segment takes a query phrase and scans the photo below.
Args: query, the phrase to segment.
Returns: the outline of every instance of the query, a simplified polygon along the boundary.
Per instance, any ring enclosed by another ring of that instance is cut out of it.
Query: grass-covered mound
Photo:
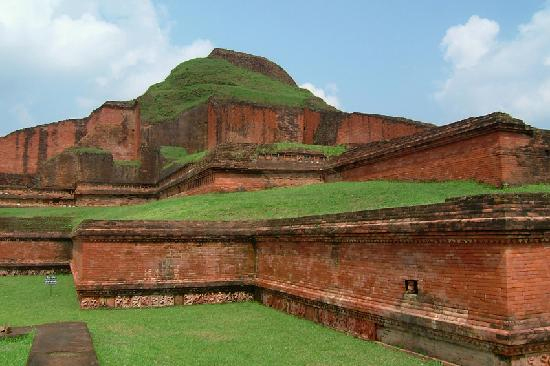
[[[112,310],[80,310],[71,276],[58,276],[58,283],[50,297],[42,276],[20,276],[16,277],[0,277],[0,323],[18,326],[63,321],[85,321],[89,327],[100,364],[105,366],[166,365],[278,365],[316,365],[320,366],[357,365],[374,366],[439,365],[432,361],[423,361],[402,352],[388,349],[378,344],[357,339],[305,320],[282,313],[256,303],[238,303],[219,305],[178,306],[169,308]],[[23,365],[30,347],[31,337],[16,342],[0,340],[0,365],[7,366]]]
[[[142,119],[150,123],[156,123],[175,119],[184,111],[204,103],[211,97],[221,100],[241,101],[270,106],[307,107],[316,110],[335,110],[321,99],[313,95],[310,91],[289,85],[266,76],[234,65],[226,60],[207,58],[197,58],[178,65],[163,82],[152,85],[143,96],[139,97]]]
[[[529,192],[550,192],[550,184],[534,185],[501,189],[473,182],[456,181],[437,183],[424,183],[377,181],[368,182],[350,182],[328,183],[297,187],[280,188],[251,192],[220,193],[171,198],[140,205],[109,207],[56,207],[34,208],[0,208],[0,217],[34,217],[38,216],[49,217],[69,217],[73,227],[85,219],[129,220],[133,219],[156,220],[246,220],[297,217],[302,216],[345,212],[390,207],[408,206],[443,202],[446,198],[488,193]]]

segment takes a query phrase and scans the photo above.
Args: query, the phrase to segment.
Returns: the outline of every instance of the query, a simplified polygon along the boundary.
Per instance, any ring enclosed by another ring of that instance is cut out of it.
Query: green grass
[[[269,106],[306,107],[316,110],[335,110],[320,99],[307,90],[291,86],[264,75],[234,65],[225,60],[205,58],[197,58],[178,65],[163,82],[152,85],[143,96],[139,97],[142,119],[148,122],[156,123],[175,119],[184,111],[204,103],[211,97],[221,100],[241,101]]]
[[[0,365],[25,365],[28,355],[30,351],[33,339],[32,333],[27,335],[12,338],[0,339]]]
[[[473,182],[456,181],[437,183],[426,183],[372,181],[368,182],[348,182],[330,183],[288,188],[278,188],[252,192],[218,193],[184,197],[171,198],[140,205],[113,207],[54,207],[32,208],[0,208],[0,217],[69,217],[73,226],[85,219],[127,220],[136,219],[161,220],[239,220],[283,218],[364,210],[381,208],[417,205],[443,202],[446,198],[487,193],[530,192],[550,192],[550,184],[533,185],[501,189]]]
[[[21,276],[17,277],[0,277],[0,324],[7,323],[14,326],[33,325],[59,321],[86,321],[89,327],[100,364],[105,366],[144,365],[278,365],[299,365],[336,366],[340,365],[389,366],[438,365],[437,362],[420,360],[402,352],[391,350],[374,343],[360,340],[307,321],[279,312],[256,303],[182,306],[168,308],[113,310],[79,310],[71,276],[58,276],[58,283],[51,298],[41,276]],[[19,344],[0,343],[0,358],[0,364],[6,366],[23,365],[30,345],[27,339]]]
[[[258,147],[256,151],[258,154],[275,153],[283,151],[287,151],[304,150],[314,151],[323,153],[326,157],[334,156],[338,156],[346,152],[347,148],[343,145],[332,146],[320,145],[310,145],[298,143],[290,142],[281,142],[268,145],[263,145]]]
[[[167,160],[168,160],[172,161],[187,157],[189,155],[186,149],[182,147],[176,146],[161,146],[160,150],[161,156]]]
[[[175,165],[182,166],[189,163],[193,163],[203,159],[207,155],[207,151],[196,152],[192,154],[188,154],[187,150],[183,147],[171,146],[162,146],[160,150],[161,155],[166,161],[162,169],[167,169]]]

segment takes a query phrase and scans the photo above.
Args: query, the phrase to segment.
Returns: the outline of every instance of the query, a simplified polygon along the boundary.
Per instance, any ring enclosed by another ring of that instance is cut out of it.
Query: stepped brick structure
[[[343,155],[332,166],[335,172],[330,179],[355,180],[386,179],[419,181],[472,180],[488,183],[497,186],[544,182],[550,182],[550,131],[533,129],[521,121],[500,113],[494,113],[486,116],[468,119],[406,137],[360,147]]]
[[[490,195],[452,199],[439,204],[279,220],[236,222],[87,221],[72,230],[71,218],[0,218],[0,275],[72,272],[80,305],[83,309],[152,307],[255,300],[279,310],[314,321],[361,338],[393,344],[462,365],[524,366],[548,364],[550,357],[550,274],[547,269],[550,258],[550,195],[540,194]],[[139,203],[180,195],[252,190],[338,181],[395,180],[422,181],[473,180],[497,186],[550,182],[550,131],[536,129],[504,113],[495,113],[440,126],[376,114],[346,113],[332,109],[261,105],[213,96],[174,118],[154,123],[141,119],[140,102],[107,102],[84,119],[64,121],[18,131],[0,139],[0,207],[121,205]],[[265,58],[217,49],[210,55],[294,87],[296,82],[281,68]],[[180,164],[160,155],[163,146],[184,148],[189,152],[209,151],[198,161]],[[345,145],[348,150],[339,156],[329,156],[307,145]],[[276,142],[298,142],[302,147],[281,148]]]
[[[550,259],[547,248],[550,243],[550,197],[546,194],[508,194],[451,199],[441,204],[279,220],[240,222],[86,221],[72,234],[65,231],[53,231],[43,223],[33,223],[31,232],[23,220],[11,219],[0,224],[20,228],[0,241],[0,271],[15,273],[65,265],[69,261],[82,308],[167,306],[256,300],[268,306],[311,320],[364,339],[373,339],[411,349],[462,365],[529,365],[544,359],[550,354],[550,302],[546,289],[550,281],[546,268]]]
[[[465,120],[441,127],[433,127],[386,117],[335,112],[319,113],[310,111],[303,114],[243,104],[218,106],[214,103],[207,108],[193,111],[167,127],[166,134],[157,133],[161,128],[148,126],[142,132],[145,139],[139,151],[141,162],[135,165],[119,165],[112,154],[72,150],[67,150],[42,163],[38,173],[30,181],[36,184],[20,184],[27,178],[21,176],[0,188],[0,205],[6,207],[51,205],[101,205],[139,203],[175,195],[249,190],[337,181],[356,181],[378,179],[419,181],[473,180],[497,186],[550,182],[550,132],[533,128],[503,113],[497,113]],[[217,143],[201,161],[183,166],[178,165],[162,170],[158,150],[148,142],[156,139],[158,145],[176,144],[179,134],[171,130],[189,132],[184,126],[199,126],[193,118],[218,107],[224,110],[240,111],[207,118],[204,127],[204,143],[208,144],[210,126],[218,126],[212,136],[231,143]],[[331,158],[313,150],[301,149],[278,150],[271,154],[254,140],[259,139],[261,143],[285,140],[293,136],[297,142],[309,137],[335,143],[346,134],[351,149],[340,156]],[[273,117],[273,131],[284,130],[285,137],[272,135],[265,141],[267,135],[258,132],[269,115]],[[316,116],[320,118],[316,129],[304,129]],[[254,111],[250,118],[257,117],[257,124],[243,114],[244,110]],[[364,144],[355,144],[361,133],[354,131],[364,131]],[[241,127],[226,121],[240,121]],[[15,175],[10,173],[3,178],[10,180]],[[277,115],[284,112],[286,117],[278,119]],[[285,126],[281,121],[296,121]]]

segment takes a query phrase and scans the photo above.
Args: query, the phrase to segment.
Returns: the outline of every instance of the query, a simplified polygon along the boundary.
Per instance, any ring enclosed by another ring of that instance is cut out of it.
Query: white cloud
[[[481,18],[475,14],[463,25],[454,26],[448,29],[442,41],[442,45],[445,49],[445,60],[453,63],[457,69],[475,66],[483,56],[489,52],[495,43],[495,39],[500,29],[498,23],[488,19]]]
[[[445,59],[451,63],[452,68],[448,78],[434,95],[444,109],[449,118],[457,119],[473,115],[479,115],[501,110],[523,119],[528,123],[544,128],[550,128],[550,53],[550,2],[546,7],[534,14],[531,20],[526,24],[519,26],[515,38],[508,40],[497,39],[499,26],[496,22],[474,16],[466,24],[449,28],[442,42],[445,52]]]
[[[307,83],[299,84],[300,88],[307,89],[316,96],[321,98],[328,104],[337,108],[341,108],[341,104],[337,95],[338,91],[337,85],[332,83],[326,85],[324,89],[317,87],[313,84],[309,82],[305,82]]]
[[[181,46],[172,44],[166,30],[161,26],[158,11],[150,0],[131,1],[133,3],[103,0],[80,1],[64,0],[1,0],[0,5],[0,57],[2,61],[2,73],[18,74],[22,78],[42,78],[46,75],[55,74],[59,80],[68,80],[77,86],[78,97],[69,98],[80,108],[89,108],[90,100],[123,99],[134,98],[143,93],[148,86],[165,78],[172,68],[188,59],[207,55],[213,47],[210,41],[197,39],[190,44]]]

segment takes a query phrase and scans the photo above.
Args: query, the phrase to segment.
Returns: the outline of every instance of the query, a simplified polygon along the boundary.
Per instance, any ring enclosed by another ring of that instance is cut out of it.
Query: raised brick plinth
[[[235,223],[94,221],[84,223],[76,233],[72,267],[82,307],[114,306],[131,307],[193,303],[197,299],[209,302],[257,299],[267,305],[367,339],[375,339],[409,348],[465,365],[524,365],[532,357],[540,357],[550,349],[550,301],[546,289],[550,284],[546,267],[550,257],[550,199],[548,195],[525,194],[521,195],[487,196],[450,200],[442,204],[293,219]]]

